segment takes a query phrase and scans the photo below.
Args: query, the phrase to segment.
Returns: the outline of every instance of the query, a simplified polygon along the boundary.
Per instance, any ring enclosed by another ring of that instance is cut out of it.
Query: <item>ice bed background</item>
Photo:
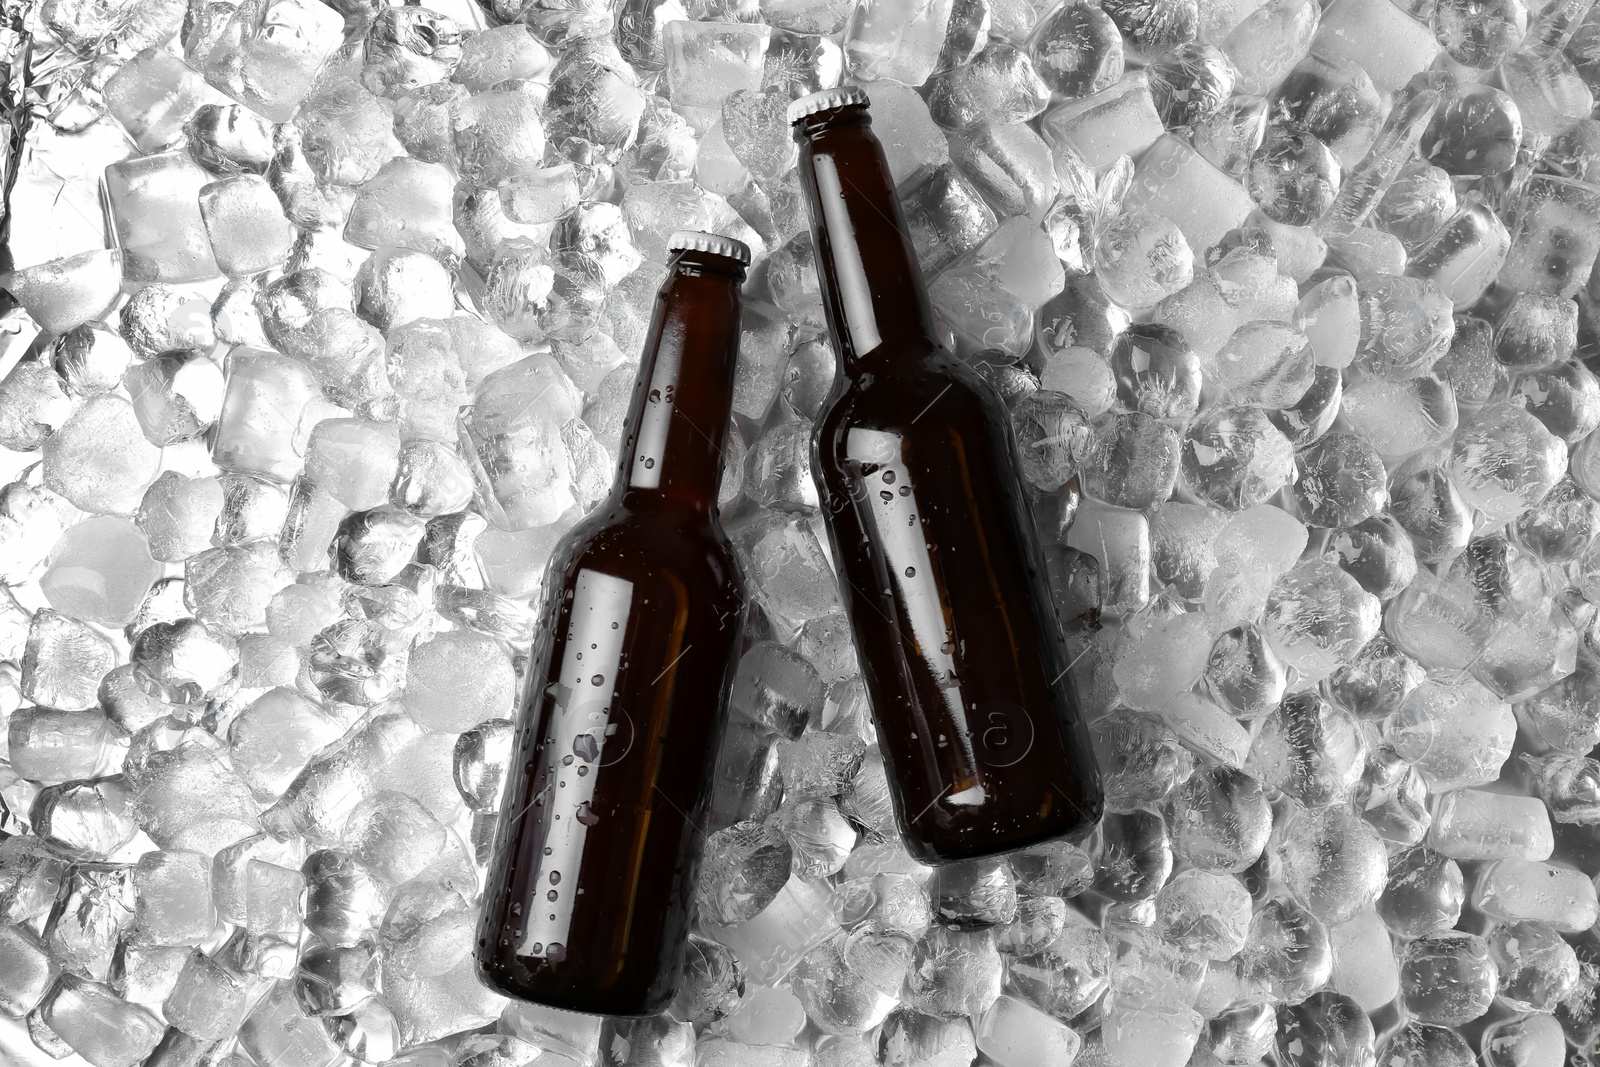
[[[0,581],[0,1061],[189,1067],[633,1065],[1139,1067],[1215,1064],[1556,1067],[1597,1049],[1600,679],[1600,406],[1590,274],[1600,240],[1600,23],[1587,0],[1333,0],[1120,0],[1037,8],[1027,0],[624,0],[442,0],[439,8],[309,0],[4,3],[8,291],[0,397]],[[687,226],[731,233],[754,249],[723,504],[755,605],[711,812],[689,972],[670,1015],[637,1023],[574,1017],[504,1001],[472,978],[473,917],[541,571],[556,539],[605,494],[668,233]],[[1007,398],[1111,807],[1093,839],[930,872],[901,851],[808,472],[808,431],[834,376],[783,111],[793,97],[846,81],[865,83],[944,331]]]

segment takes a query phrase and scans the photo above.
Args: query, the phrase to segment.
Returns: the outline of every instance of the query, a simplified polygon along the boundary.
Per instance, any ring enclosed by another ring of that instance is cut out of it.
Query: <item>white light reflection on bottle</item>
[[[552,774],[546,797],[548,830],[544,842],[546,854],[536,859],[541,874],[528,907],[527,924],[517,952],[523,955],[555,955],[566,945],[589,821],[585,818],[597,784],[601,753],[612,726],[612,703],[633,597],[633,582],[585,568],[577,574],[568,634],[559,675],[556,707],[547,736],[554,738],[555,751],[551,753]],[[572,765],[561,766],[563,756],[575,754]],[[558,879],[552,882],[544,872],[557,872]]]
[[[977,805],[987,799],[979,775],[954,655],[956,637],[950,630],[922,524],[918,516],[919,504],[909,471],[902,458],[903,437],[895,433],[858,427],[849,430],[846,442],[847,458],[855,465],[871,469],[857,471],[866,492],[869,513],[877,530],[877,543],[882,546],[889,578],[897,585],[916,647],[906,652],[920,655],[939,685],[941,696],[954,726],[955,736],[942,739],[961,748],[972,784],[943,798],[948,803]]]

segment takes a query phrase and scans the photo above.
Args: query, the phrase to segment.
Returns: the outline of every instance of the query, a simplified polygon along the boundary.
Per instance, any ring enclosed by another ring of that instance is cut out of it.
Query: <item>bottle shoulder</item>
[[[570,531],[554,557],[565,561],[562,568],[568,577],[587,567],[634,581],[662,581],[691,588],[729,588],[737,594],[741,587],[736,555],[720,523],[704,514],[677,508],[644,509],[604,504]]]
[[[892,365],[885,371],[872,370],[845,376],[829,407],[818,417],[817,432],[820,447],[844,436],[852,428],[872,428],[910,436],[922,431],[970,428],[988,430],[1006,420],[1004,403],[975,370],[942,348],[906,365]]]

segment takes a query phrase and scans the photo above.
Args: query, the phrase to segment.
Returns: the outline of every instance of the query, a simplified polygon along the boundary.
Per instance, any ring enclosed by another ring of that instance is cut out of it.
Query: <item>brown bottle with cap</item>
[[[851,86],[798,99],[789,109],[827,318],[839,357],[840,378],[815,426],[813,467],[903,839],[913,857],[934,864],[1015,850],[1050,838],[1079,836],[1096,825],[1103,803],[1099,777],[1078,702],[1029,504],[1014,461],[1012,433],[1004,404],[985,381],[937,340],[932,310],[882,148],[871,127],[866,94]]]
[[[562,1009],[615,1016],[650,1016],[668,1007],[683,966],[714,764],[722,738],[743,623],[744,593],[734,554],[718,520],[717,504],[740,333],[741,287],[751,257],[745,245],[720,235],[684,232],[672,235],[669,273],[658,294],[609,497],[559,543],[546,576],[543,609],[518,714],[516,741],[484,896],[476,958],[481,978],[505,994]]]

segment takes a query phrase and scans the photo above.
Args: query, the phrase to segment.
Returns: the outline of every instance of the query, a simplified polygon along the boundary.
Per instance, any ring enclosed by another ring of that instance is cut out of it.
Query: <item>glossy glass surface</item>
[[[743,269],[731,259],[704,253],[682,253],[662,289],[626,429],[616,486],[609,500],[570,532],[555,553],[518,724],[518,757],[508,781],[480,925],[478,959],[481,977],[507,994],[564,1009],[618,1016],[654,1015],[670,1002],[683,961],[714,761],[721,742],[743,618],[743,592],[732,550],[717,521],[715,502],[731,403]]]
[[[841,379],[816,425],[814,469],[904,839],[913,856],[934,864],[1006,851],[1051,838],[1085,833],[1100,816],[1102,796],[1024,489],[1014,466],[1010,426],[1003,404],[981,377],[935,341],[931,311],[884,158],[863,106],[851,105],[809,117],[797,124],[800,164],[829,321],[841,358]]]

